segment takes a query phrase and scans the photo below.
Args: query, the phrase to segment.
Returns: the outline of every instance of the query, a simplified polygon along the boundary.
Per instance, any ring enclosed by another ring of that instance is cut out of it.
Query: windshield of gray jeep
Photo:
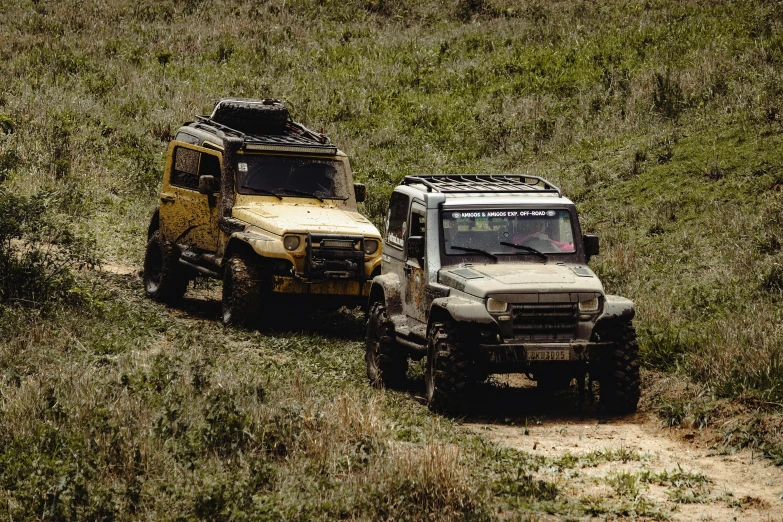
[[[445,210],[442,215],[442,222],[444,250],[447,255],[464,256],[472,250],[479,250],[494,256],[527,256],[559,254],[570,254],[575,252],[574,234],[571,216],[568,210],[560,209],[467,209],[463,210]]]
[[[318,158],[273,156],[242,154],[237,157],[237,191],[242,194],[271,194],[288,197],[315,197],[321,199],[347,199],[340,188],[344,185],[341,181],[345,176],[343,164],[339,161]]]

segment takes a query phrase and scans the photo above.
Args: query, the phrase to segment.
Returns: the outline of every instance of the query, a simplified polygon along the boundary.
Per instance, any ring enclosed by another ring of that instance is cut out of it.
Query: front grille
[[[305,276],[312,281],[317,281],[325,279],[364,279],[364,261],[363,236],[312,234],[307,237],[306,251]]]
[[[568,341],[576,338],[578,319],[578,303],[537,303],[533,304],[512,304],[514,338],[519,340],[547,342]]]

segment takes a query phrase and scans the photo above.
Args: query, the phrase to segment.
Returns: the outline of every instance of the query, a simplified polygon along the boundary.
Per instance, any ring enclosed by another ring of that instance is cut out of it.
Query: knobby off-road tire
[[[225,326],[238,326],[251,329],[257,327],[261,322],[263,296],[262,273],[261,269],[253,260],[241,255],[234,255],[227,260],[224,270],[222,297],[222,319]]]
[[[640,395],[639,350],[635,330],[630,323],[618,327],[615,331],[604,337],[612,341],[614,345],[608,355],[602,362],[604,367],[599,374],[599,400],[607,412],[617,414],[624,414],[636,412]]]
[[[456,326],[446,323],[433,323],[428,338],[428,353],[426,363],[425,382],[428,407],[433,411],[443,413],[455,413],[462,405],[479,380],[479,372],[475,362],[471,358],[469,342],[462,336],[458,336]]]
[[[408,365],[408,353],[395,342],[393,325],[388,319],[385,306],[382,302],[376,302],[371,305],[368,315],[366,335],[366,350],[365,357],[367,369],[367,375],[371,385],[379,388],[384,387],[392,389],[400,388],[405,384]]]
[[[219,123],[248,134],[284,134],[289,116],[289,112],[286,106],[275,100],[259,100],[239,98],[219,101],[210,119]]]
[[[179,253],[177,246],[161,238],[159,231],[154,231],[151,236],[146,247],[143,275],[143,280],[147,296],[157,301],[172,304],[180,300],[185,293],[189,282],[185,268],[178,263]]]

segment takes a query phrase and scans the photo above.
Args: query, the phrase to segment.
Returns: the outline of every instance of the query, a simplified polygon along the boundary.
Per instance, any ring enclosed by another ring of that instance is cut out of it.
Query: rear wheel
[[[262,312],[262,296],[261,271],[255,262],[241,255],[234,255],[227,260],[224,270],[222,298],[222,317],[224,325],[231,325],[252,328],[259,326]]]
[[[599,401],[609,413],[624,414],[635,412],[637,409],[640,393],[639,352],[635,330],[632,325],[628,323],[619,327],[607,337],[613,341],[614,345],[608,357],[602,361],[605,366],[600,373],[599,384]]]
[[[428,406],[432,411],[447,413],[455,412],[469,395],[479,380],[479,373],[476,365],[469,355],[467,343],[463,340],[459,340],[455,326],[444,323],[433,323],[428,338],[428,352],[426,364],[425,381]]]
[[[367,375],[372,385],[376,387],[399,388],[404,385],[408,366],[408,353],[394,341],[394,332],[392,323],[388,319],[383,302],[376,302],[371,305],[368,315],[366,338],[366,352],[365,357],[367,369]]]
[[[179,253],[176,245],[162,239],[159,231],[154,231],[151,236],[147,245],[145,254],[143,280],[147,296],[157,301],[171,304],[176,302],[183,297],[187,289],[188,279],[185,269],[178,263]]]

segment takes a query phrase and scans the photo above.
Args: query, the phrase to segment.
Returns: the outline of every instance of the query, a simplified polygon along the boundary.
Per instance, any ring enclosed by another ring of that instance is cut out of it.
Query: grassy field
[[[329,134],[351,157],[356,177],[369,187],[363,212],[380,225],[391,187],[406,174],[509,172],[541,175],[560,185],[581,210],[583,229],[601,235],[602,254],[591,263],[608,290],[637,302],[637,325],[647,376],[667,383],[650,403],[670,426],[685,423],[718,429],[727,449],[753,446],[780,464],[783,456],[783,6],[772,1],[681,2],[670,0],[586,2],[351,0],[233,0],[217,6],[199,0],[67,2],[0,0],[0,444],[0,505],[13,519],[116,518],[422,519],[436,511],[442,519],[486,519],[520,509],[579,516],[590,511],[577,500],[558,497],[557,486],[529,478],[540,461],[466,436],[447,419],[427,414],[411,394],[380,393],[364,385],[360,319],[345,314],[327,318],[336,328],[252,333],[225,330],[215,322],[214,302],[206,298],[171,312],[144,299],[137,280],[90,271],[99,262],[139,266],[168,141],[181,123],[211,110],[214,100],[226,95],[283,98],[297,120]],[[655,515],[654,510],[617,501],[610,512]]]

